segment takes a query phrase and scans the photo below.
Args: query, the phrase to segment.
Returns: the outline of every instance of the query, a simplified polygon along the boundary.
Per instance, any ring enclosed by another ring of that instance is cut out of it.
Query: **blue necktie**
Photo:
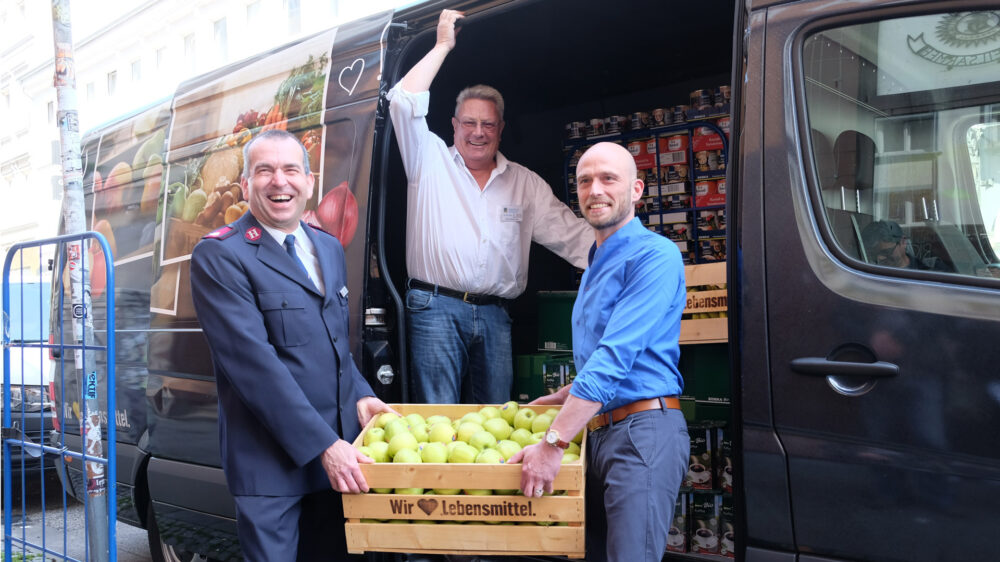
[[[285,236],[284,245],[287,252],[300,267],[307,277],[309,277],[308,271],[296,252],[294,244],[295,242],[295,237],[291,233]]]

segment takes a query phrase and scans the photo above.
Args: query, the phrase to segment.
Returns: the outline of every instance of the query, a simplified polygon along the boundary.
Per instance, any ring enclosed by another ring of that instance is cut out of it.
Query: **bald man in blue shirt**
[[[648,230],[634,217],[634,206],[645,190],[630,152],[617,144],[601,143],[589,149],[579,160],[576,172],[581,212],[594,230],[596,239],[573,311],[573,350],[578,373],[573,383],[533,403],[564,405],[541,443],[526,448],[509,461],[523,463],[521,489],[526,496],[540,496],[550,491],[568,441],[586,426],[591,429],[587,445],[587,560],[658,561],[662,558],[680,484],[687,469],[690,444],[686,425],[677,398],[684,385],[678,369],[680,321],[686,301],[683,261],[675,243]]]

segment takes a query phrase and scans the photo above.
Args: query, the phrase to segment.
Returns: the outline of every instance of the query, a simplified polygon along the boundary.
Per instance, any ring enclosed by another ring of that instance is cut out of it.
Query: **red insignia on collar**
[[[254,241],[258,240],[261,236],[261,230],[256,227],[252,227],[247,230],[245,234],[245,238],[249,240]]]

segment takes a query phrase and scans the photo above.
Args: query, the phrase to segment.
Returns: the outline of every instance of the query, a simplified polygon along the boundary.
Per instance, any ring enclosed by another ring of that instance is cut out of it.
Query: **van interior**
[[[457,43],[432,84],[428,125],[450,146],[453,134],[450,121],[458,92],[466,86],[482,83],[496,87],[505,98],[505,126],[499,150],[509,159],[533,170],[548,182],[558,198],[567,202],[565,137],[567,123],[687,104],[691,91],[731,84],[733,19],[719,16],[734,13],[734,2],[693,3],[647,0],[616,5],[613,9],[601,1],[520,3],[512,8],[500,7],[469,15],[459,22]],[[532,246],[527,290],[511,305],[513,354],[537,352],[537,291],[576,290],[575,268],[537,243]],[[387,178],[386,251],[391,277],[399,294],[405,294],[405,175],[394,139]],[[432,33],[417,36],[402,48],[395,83],[432,47],[435,38]]]

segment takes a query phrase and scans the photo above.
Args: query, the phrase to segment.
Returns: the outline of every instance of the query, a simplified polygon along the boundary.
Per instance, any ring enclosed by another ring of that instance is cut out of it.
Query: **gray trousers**
[[[650,410],[631,415],[619,422],[589,433],[587,444],[586,537],[586,557],[588,561],[659,562],[663,556],[676,500],[682,480],[687,470],[690,442],[683,414],[678,410]]]

